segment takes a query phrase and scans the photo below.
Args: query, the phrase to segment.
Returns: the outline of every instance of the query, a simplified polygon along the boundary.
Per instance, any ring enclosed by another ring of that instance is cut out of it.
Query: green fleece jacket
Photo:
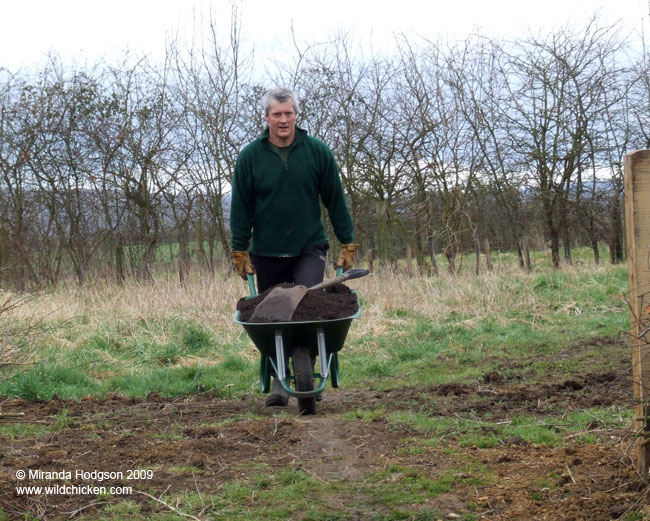
[[[346,202],[336,163],[330,150],[324,143],[308,135],[306,131],[296,127],[296,138],[290,147],[286,166],[278,153],[272,149],[268,137],[268,130],[242,150],[238,157],[233,178],[230,223],[232,249],[239,251],[250,249],[253,254],[273,257],[296,256],[316,245],[326,243],[319,198],[326,207],[336,235],[342,244],[353,243],[353,224]]]

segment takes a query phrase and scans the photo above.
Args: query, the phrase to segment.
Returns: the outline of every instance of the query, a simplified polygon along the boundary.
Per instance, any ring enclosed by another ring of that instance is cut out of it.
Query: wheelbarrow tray
[[[288,346],[287,353],[295,346],[303,346],[307,348],[311,357],[320,356],[321,364],[325,363],[325,370],[321,369],[321,374],[315,373],[313,377],[320,378],[320,385],[312,392],[300,393],[290,388],[283,376],[279,379],[284,389],[292,396],[316,396],[322,392],[329,375],[330,365],[332,373],[332,387],[338,387],[339,378],[338,361],[338,352],[342,349],[352,321],[360,317],[361,309],[360,304],[357,312],[351,316],[328,320],[255,323],[241,321],[239,310],[235,312],[234,321],[243,327],[261,354],[260,367],[260,381],[262,392],[269,392],[271,371],[275,370],[279,374],[284,374],[284,370],[278,371],[277,356],[278,336],[282,346]],[[321,356],[324,349],[326,356]],[[323,358],[327,359],[326,363]]]
[[[328,353],[334,353],[341,350],[347,336],[352,320],[360,317],[361,308],[355,314],[344,318],[320,321],[280,322],[258,323],[244,322],[240,320],[240,311],[235,312],[234,322],[242,325],[260,353],[265,356],[275,356],[275,331],[281,331],[284,342],[289,346],[302,345],[308,347],[310,353],[317,353],[317,330],[322,329],[325,336],[326,349]]]

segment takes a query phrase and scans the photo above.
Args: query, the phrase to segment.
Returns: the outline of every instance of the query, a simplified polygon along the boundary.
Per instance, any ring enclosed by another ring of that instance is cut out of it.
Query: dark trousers
[[[271,287],[281,283],[293,283],[310,287],[323,281],[328,245],[323,244],[312,247],[296,257],[269,257],[250,254],[251,263],[256,272],[257,284],[257,292],[261,293]]]

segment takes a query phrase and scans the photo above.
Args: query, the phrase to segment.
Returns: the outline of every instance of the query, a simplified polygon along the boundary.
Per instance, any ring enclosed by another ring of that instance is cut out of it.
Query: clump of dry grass
[[[15,346],[28,341],[41,331],[41,319],[34,312],[30,313],[26,311],[28,304],[34,300],[34,295],[18,294],[7,292],[0,292],[0,367],[11,365],[18,365],[26,361],[26,355]]]
[[[197,277],[182,287],[173,276],[159,278],[150,284],[130,280],[124,284],[102,281],[83,287],[70,283],[43,292],[26,301],[7,317],[14,325],[24,323],[35,316],[41,317],[41,321],[48,330],[49,343],[63,350],[74,349],[99,332],[118,332],[125,336],[137,335],[145,327],[154,341],[163,344],[167,341],[165,328],[160,325],[172,321],[186,321],[199,324],[216,333],[226,342],[242,333],[232,321],[235,303],[246,287],[244,283],[237,284],[234,278],[226,276]]]
[[[25,318],[38,313],[50,324],[72,324],[75,328],[93,331],[110,328],[121,322],[131,323],[155,321],[184,320],[199,324],[212,331],[226,341],[242,335],[241,327],[232,321],[237,300],[249,292],[246,283],[232,273],[219,273],[213,276],[194,274],[186,284],[180,285],[174,276],[160,277],[152,283],[127,282],[121,285],[109,282],[100,282],[81,288],[75,285],[63,285],[38,296],[14,311],[15,318]],[[362,318],[356,322],[350,333],[352,338],[381,335],[396,326],[400,319],[391,316],[393,311],[403,311],[427,318],[433,322],[441,321],[454,312],[462,316],[469,315],[475,319],[516,311],[526,311],[535,315],[547,313],[549,303],[539,299],[533,288],[534,282],[546,273],[553,274],[552,270],[527,273],[514,266],[504,265],[492,272],[486,271],[477,276],[468,269],[456,276],[445,273],[438,276],[411,276],[399,271],[382,267],[367,277],[349,282],[350,286],[356,289],[362,300]],[[563,268],[562,273],[566,280],[570,281],[588,273],[601,273],[612,268],[608,266],[578,265]],[[66,338],[74,338],[75,334],[68,332]]]
[[[33,303],[53,321],[77,320],[81,317],[89,324],[104,323],[108,320],[144,320],[178,318],[183,318],[220,327],[231,321],[235,303],[246,287],[240,279],[238,285],[233,277],[215,276],[216,277],[198,276],[181,286],[174,277],[159,277],[155,282],[147,283],[132,281],[121,284],[103,281],[83,287],[72,285],[63,285],[43,294]]]
[[[238,380],[246,373],[244,388],[250,379],[252,390],[257,384],[253,375],[260,354],[241,326],[233,321],[236,301],[248,293],[248,285],[234,274],[224,272],[209,276],[194,273],[182,286],[174,275],[160,276],[152,283],[127,282],[122,285],[100,281],[82,288],[74,284],[62,285],[33,296],[0,317],[18,331],[38,317],[40,338],[19,345],[12,356],[54,367],[58,364],[80,371],[94,382],[128,393],[144,394],[159,387],[159,372],[170,370],[167,392],[193,392],[195,383],[184,380],[188,374],[208,380],[199,382],[209,387],[220,378],[229,382]],[[567,320],[583,311],[592,318],[599,313],[608,321],[612,311],[622,311],[611,294],[623,286],[620,267],[596,266],[586,263],[564,268],[559,272],[546,268],[536,268],[531,274],[505,263],[492,272],[485,271],[477,276],[468,269],[455,276],[445,273],[438,276],[410,276],[403,271],[381,267],[367,277],[351,281],[347,284],[358,291],[362,307],[361,318],[353,323],[346,342],[345,357],[362,379],[386,372],[399,372],[400,357],[394,355],[403,347],[415,357],[425,353],[439,337],[449,353],[465,352],[473,332],[520,330],[510,326],[520,322],[539,330],[549,326],[548,315],[566,314]],[[195,366],[202,368],[196,374],[184,370]],[[89,391],[84,388],[77,391],[83,395]]]
[[[475,320],[507,313],[525,312],[540,316],[548,313],[554,304],[539,298],[534,286],[540,277],[553,274],[553,270],[526,272],[513,265],[505,265],[494,271],[484,271],[478,276],[467,270],[458,275],[444,273],[438,276],[410,276],[406,273],[389,269],[382,269],[354,283],[366,304],[363,309],[363,319],[356,329],[359,334],[372,336],[382,333],[399,319],[385,319],[392,312],[398,310],[428,318],[433,322],[442,321],[452,313],[464,316],[470,315]],[[587,274],[596,275],[611,270],[612,266],[577,265],[564,267],[561,273],[569,282]]]

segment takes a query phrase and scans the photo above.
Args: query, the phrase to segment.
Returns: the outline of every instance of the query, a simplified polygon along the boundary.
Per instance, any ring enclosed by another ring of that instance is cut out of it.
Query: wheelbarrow
[[[271,385],[271,376],[275,372],[280,383],[289,396],[297,398],[299,414],[314,414],[316,409],[316,397],[322,394],[329,378],[333,387],[338,388],[340,380],[338,353],[342,348],[352,321],[360,317],[361,311],[360,307],[353,316],[333,320],[255,323],[241,321],[239,309],[234,316],[234,321],[242,325],[260,353],[260,386],[263,393],[268,393]],[[256,296],[253,276],[249,274],[248,280],[251,297]],[[286,364],[289,357],[293,361],[293,378],[288,375]],[[312,360],[319,360],[319,372],[315,372]],[[290,385],[293,379],[294,388]],[[337,275],[342,274],[340,269]]]

